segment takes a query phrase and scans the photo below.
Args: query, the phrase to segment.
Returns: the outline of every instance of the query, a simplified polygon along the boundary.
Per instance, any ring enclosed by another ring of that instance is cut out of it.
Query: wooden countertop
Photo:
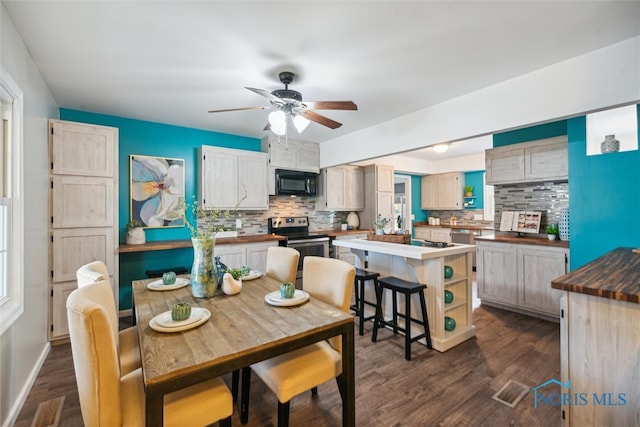
[[[182,240],[152,241],[137,245],[131,245],[121,244],[117,250],[120,253],[127,253],[149,251],[164,250],[181,248],[192,247],[192,243],[190,239],[186,239]],[[266,234],[264,235],[250,235],[227,238],[222,238],[216,239],[216,245],[257,243],[262,242],[286,240],[286,237],[272,234]]]
[[[633,252],[633,248],[620,247],[604,255],[574,271],[553,280],[551,284],[552,288],[633,303],[640,303],[640,254]]]
[[[332,238],[339,236],[355,234],[367,234],[372,230],[366,229],[344,230],[336,230],[333,229],[329,230],[318,230],[315,232],[325,234]]]
[[[442,228],[458,229],[473,230],[486,230],[493,231],[495,230],[493,226],[478,225],[464,224],[460,224],[452,225],[448,223],[442,223],[439,225],[430,225],[424,222],[414,222],[412,226],[417,227]]]
[[[475,236],[475,241],[483,241],[503,243],[516,244],[535,245],[553,247],[569,248],[569,242],[560,240],[548,240],[548,238],[532,237],[522,237],[513,235],[493,234],[495,235],[479,236]]]

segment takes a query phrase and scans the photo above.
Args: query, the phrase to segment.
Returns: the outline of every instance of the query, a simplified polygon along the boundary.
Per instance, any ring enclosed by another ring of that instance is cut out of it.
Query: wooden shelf
[[[192,247],[192,243],[190,239],[184,239],[182,240],[177,240],[155,241],[147,242],[143,244],[131,245],[121,244],[117,250],[120,253],[128,253],[163,250],[167,250]],[[232,238],[224,238],[216,239],[216,245],[237,244],[256,243],[270,241],[277,241],[286,240],[285,236],[273,235],[260,235],[244,236]]]

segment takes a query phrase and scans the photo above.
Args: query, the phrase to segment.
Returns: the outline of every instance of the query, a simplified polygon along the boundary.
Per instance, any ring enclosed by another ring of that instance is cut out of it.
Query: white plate
[[[183,321],[173,321],[171,318],[171,311],[168,311],[156,316],[150,320],[149,325],[152,329],[161,332],[178,332],[194,328],[206,322],[211,316],[210,311],[205,308],[197,307],[193,307],[189,318]]]
[[[291,298],[282,298],[279,290],[277,291],[271,292],[265,295],[265,300],[268,304],[278,306],[292,306],[301,304],[305,302],[309,299],[309,295],[307,292],[300,290],[295,290],[294,296]]]
[[[171,285],[164,285],[162,279],[156,280],[147,284],[147,289],[155,291],[165,291],[178,289],[184,287],[190,283],[189,279],[177,277],[175,283]]]
[[[251,271],[246,275],[241,277],[241,280],[246,281],[253,280],[258,278],[262,276],[262,273],[258,271],[253,270],[249,270]]]

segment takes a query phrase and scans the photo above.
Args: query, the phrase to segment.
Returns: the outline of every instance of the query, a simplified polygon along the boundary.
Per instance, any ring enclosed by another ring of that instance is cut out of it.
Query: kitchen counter
[[[625,248],[621,247],[610,252],[572,272],[553,280],[551,286],[556,289],[585,294],[599,297],[640,304],[640,254],[633,252],[633,248]]]
[[[548,238],[532,237],[523,237],[514,235],[498,234],[493,234],[495,235],[479,236],[474,237],[476,241],[482,240],[483,241],[514,244],[545,246],[554,247],[569,248],[569,242],[560,240],[548,240]]]
[[[344,240],[335,240],[332,245],[338,246],[396,256],[418,260],[423,260],[437,258],[450,255],[470,253],[475,251],[475,245],[469,245],[458,244],[445,248],[438,248],[409,244],[391,243],[387,242],[364,240],[366,239],[346,239]]]
[[[493,231],[495,230],[493,226],[482,225],[464,224],[460,224],[458,223],[454,225],[447,223],[442,223],[439,225],[430,225],[425,222],[414,222],[413,225],[415,227],[443,228],[449,228],[453,230],[480,230]]]
[[[175,249],[182,248],[192,247],[192,243],[190,239],[185,239],[181,240],[150,241],[143,244],[131,245],[121,244],[117,250],[120,253],[126,253],[150,251]],[[237,244],[258,243],[262,242],[286,240],[286,237],[273,234],[266,234],[262,235],[250,235],[227,238],[222,238],[216,239],[216,245]]]

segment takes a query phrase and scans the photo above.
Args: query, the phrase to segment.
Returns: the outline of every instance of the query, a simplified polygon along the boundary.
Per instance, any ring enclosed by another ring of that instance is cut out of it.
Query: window
[[[22,154],[22,93],[14,81],[5,70],[1,68],[0,81],[0,334],[10,327],[22,313],[24,309],[24,283],[22,253],[24,236],[23,227]]]

